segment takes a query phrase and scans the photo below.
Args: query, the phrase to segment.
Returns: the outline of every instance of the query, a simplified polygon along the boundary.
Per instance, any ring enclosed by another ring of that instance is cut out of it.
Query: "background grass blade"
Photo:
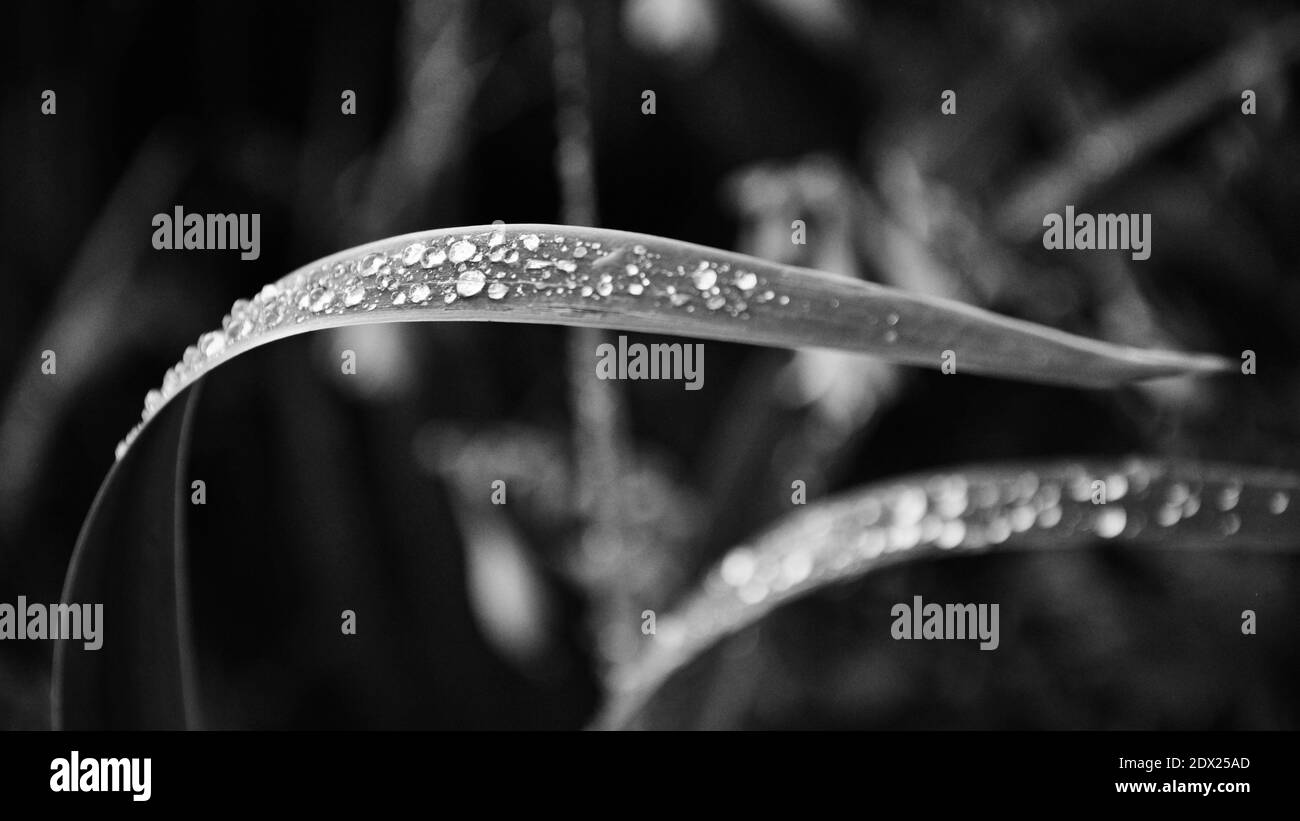
[[[710,573],[695,593],[658,621],[658,631],[639,660],[626,669],[601,724],[610,728],[629,725],[661,686],[708,649],[779,608],[812,592],[898,563],[969,552],[1074,548],[1099,542],[1135,544],[1166,549],[1300,550],[1300,476],[1293,473],[1232,466],[1131,459],[1121,462],[1093,461],[983,467],[905,478],[861,490],[790,515],[751,542],[733,549]],[[1093,503],[1098,481],[1108,494],[1104,504]]]

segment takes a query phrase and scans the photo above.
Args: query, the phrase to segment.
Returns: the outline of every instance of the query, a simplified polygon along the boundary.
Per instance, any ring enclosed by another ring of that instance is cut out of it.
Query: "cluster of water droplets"
[[[116,447],[119,460],[151,417],[175,395],[217,363],[283,329],[327,317],[365,312],[415,310],[438,304],[453,310],[466,303],[507,305],[520,299],[534,303],[638,299],[651,301],[656,307],[725,314],[747,320],[750,304],[789,304],[789,297],[769,289],[759,274],[731,264],[700,261],[691,267],[664,265],[663,256],[638,243],[614,244],[583,240],[555,233],[508,231],[495,228],[434,238],[364,254],[295,273],[267,286],[251,298],[236,300],[218,329],[203,334],[165,375],[160,387],[146,394],[141,421]]]
[[[1074,463],[1047,471],[939,475],[921,482],[905,481],[846,500],[825,504],[793,519],[754,543],[732,549],[709,575],[701,592],[678,611],[658,618],[658,639],[644,669],[630,676],[626,686],[638,686],[721,635],[751,621],[774,606],[820,584],[860,574],[887,556],[919,548],[976,549],[1018,540],[1030,546],[1058,544],[1083,538],[1180,540],[1194,528],[1199,538],[1236,536],[1248,516],[1261,532],[1295,525],[1281,520],[1285,513],[1295,516],[1291,489],[1246,481],[1234,474],[1201,476],[1192,471],[1170,471],[1159,463],[1133,459],[1105,470]],[[1094,502],[1103,490],[1105,503]]]

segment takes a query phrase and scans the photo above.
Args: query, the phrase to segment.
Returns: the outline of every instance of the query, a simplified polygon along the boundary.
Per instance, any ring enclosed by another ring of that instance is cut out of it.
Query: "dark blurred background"
[[[244,355],[206,381],[190,472],[207,483],[207,505],[192,508],[188,537],[206,727],[581,727],[594,715],[605,673],[634,653],[643,608],[666,608],[727,548],[788,511],[791,479],[807,480],[811,498],[905,471],[1008,458],[1141,453],[1300,467],[1296,181],[1300,174],[1295,85],[1300,26],[1291,3],[848,2],[844,0],[629,0],[565,3],[450,0],[420,3],[13,3],[5,29],[0,204],[0,601],[57,599],[77,531],[148,388],[237,299],[304,263],[356,244],[419,229],[494,222],[561,222],[586,209],[600,225],[702,243],[954,298],[1081,334],[1133,344],[1259,356],[1256,378],[1159,383],[1102,393],[939,375],[830,352],[791,353],[709,343],[705,391],[686,392],[675,382],[604,383],[605,403],[575,382],[570,330],[546,327],[434,324],[355,328],[295,338]],[[1152,258],[1043,251],[1040,220],[1070,203],[1084,211],[1152,213]],[[262,256],[153,250],[151,217],[178,204],[191,212],[260,212]],[[49,643],[0,643],[0,727],[48,726]],[[591,182],[583,196],[566,189],[556,146],[576,145]],[[1244,723],[1294,724],[1294,704],[1283,700]],[[512,499],[504,508],[484,503],[491,479],[507,479]],[[577,81],[557,61],[557,42],[586,67]],[[340,610],[358,612],[358,636],[339,636]],[[1078,724],[1124,723],[1101,704]],[[357,351],[357,376],[339,374],[340,350]],[[906,704],[879,725],[916,726]],[[57,376],[40,374],[42,350],[57,351]],[[1173,725],[1211,724],[1192,704]],[[940,114],[942,90],[957,91],[957,115]],[[1256,91],[1258,114],[1242,114],[1241,90]],[[57,92],[57,114],[41,114],[42,90]],[[791,244],[794,219],[807,222],[807,245]],[[356,91],[356,115],[340,113],[342,91]],[[643,114],[643,91],[655,91],[655,113]]]

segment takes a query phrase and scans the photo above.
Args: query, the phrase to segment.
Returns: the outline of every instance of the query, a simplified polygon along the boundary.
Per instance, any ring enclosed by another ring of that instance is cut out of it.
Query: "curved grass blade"
[[[184,395],[185,404],[162,415],[134,449],[112,467],[87,517],[71,559],[61,599],[65,603],[102,604],[103,617],[97,625],[102,647],[87,650],[79,640],[57,641],[52,672],[52,724],[55,729],[94,730],[129,729],[192,729],[200,725],[188,596],[185,525],[188,485],[187,464],[192,425],[199,391],[197,386]]]
[[[1123,462],[1097,461],[959,469],[946,474],[909,477],[861,490],[793,514],[749,544],[734,548],[710,573],[694,595],[657,620],[657,633],[644,654],[619,675],[611,701],[597,727],[627,727],[663,685],[703,652],[778,608],[833,583],[861,577],[898,562],[938,557],[955,552],[1075,548],[1101,540],[1168,549],[1300,550],[1300,474],[1231,466],[1130,459]],[[1093,504],[1096,481],[1105,486],[1106,503]]]
[[[219,329],[202,335],[145,401],[143,420],[118,447],[119,459],[155,411],[204,373],[239,353],[288,335],[351,324],[404,321],[490,321],[581,326],[694,337],[769,346],[835,348],[883,357],[893,362],[935,367],[945,351],[954,351],[959,372],[1082,387],[1107,387],[1138,379],[1226,371],[1233,364],[1222,357],[1133,348],[1084,338],[959,303],[665,238],[603,229],[540,225],[495,225],[430,231],[383,240],[338,253],[289,274],[251,299],[237,301]]]

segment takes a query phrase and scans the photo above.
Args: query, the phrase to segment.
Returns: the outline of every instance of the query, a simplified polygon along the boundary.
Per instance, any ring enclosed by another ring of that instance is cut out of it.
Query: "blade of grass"
[[[1300,550],[1300,476],[1293,473],[1232,466],[1132,458],[1127,460],[981,466],[937,475],[911,476],[862,489],[792,514],[748,544],[733,549],[708,575],[693,595],[657,620],[657,633],[640,658],[617,675],[617,687],[597,727],[623,727],[633,720],[660,686],[716,642],[752,624],[776,608],[825,587],[901,562],[969,552],[1077,548],[1094,542],[1118,542],[1164,549]],[[1093,503],[1098,480],[1107,492],[1105,504]]]
[[[1105,119],[1090,130],[1076,137],[1060,158],[1032,171],[1009,192],[993,219],[1005,236],[1024,241],[1040,229],[1043,215],[1080,200],[1210,114],[1225,100],[1237,101],[1241,92],[1285,70],[1300,57],[1300,16],[1291,15],[1251,31],[1207,63],[1192,70],[1170,86],[1144,99],[1130,110]]]
[[[947,350],[955,352],[958,372],[1082,387],[1112,387],[1131,380],[1227,371],[1234,363],[1222,357],[1133,348],[1084,338],[959,303],[665,238],[604,229],[540,225],[497,225],[430,231],[383,240],[339,253],[302,268],[270,285],[251,300],[237,301],[219,330],[203,334],[146,400],[143,421],[118,447],[119,458],[154,412],[185,386],[229,358],[282,337],[329,327],[399,321],[491,321],[576,326],[675,335],[789,348],[826,347],[879,356],[893,362],[936,367]]]
[[[113,466],[87,516],[69,565],[61,598],[62,603],[95,602],[111,620],[107,630],[102,617],[98,622],[99,649],[86,651],[77,639],[61,639],[55,643],[51,681],[51,716],[53,729],[194,729],[202,726],[192,631],[185,529],[189,488],[188,463],[193,419],[199,392],[198,386],[182,394],[185,404],[164,415],[133,452]]]

